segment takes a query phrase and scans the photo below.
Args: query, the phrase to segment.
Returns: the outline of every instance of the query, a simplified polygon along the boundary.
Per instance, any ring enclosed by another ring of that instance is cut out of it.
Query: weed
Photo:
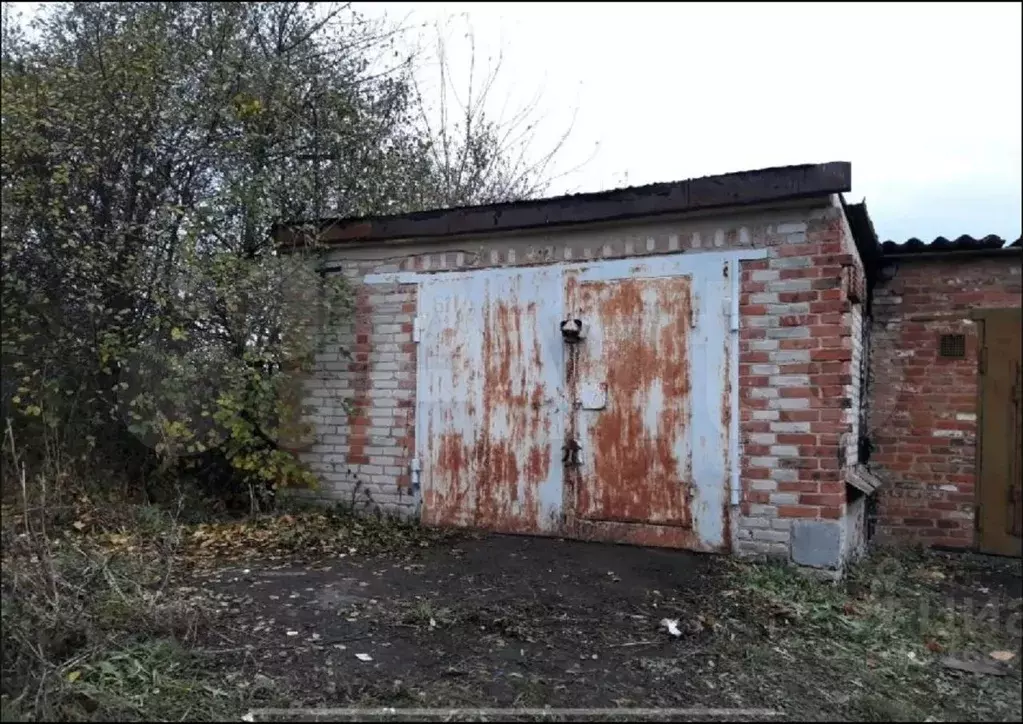
[[[439,607],[429,600],[420,599],[405,607],[400,617],[401,622],[407,625],[436,627],[453,625],[458,619],[452,609],[447,607]]]
[[[866,693],[858,696],[850,702],[850,708],[864,721],[887,722],[914,722],[923,721],[926,717],[923,711],[911,704],[891,697],[872,693]]]
[[[989,680],[959,677],[941,667],[939,656],[953,654],[984,657],[995,648],[1018,650],[1020,633],[989,612],[998,610],[998,604],[988,604],[978,614],[949,591],[947,583],[958,575],[954,561],[936,554],[918,550],[900,551],[880,549],[852,569],[844,582],[835,584],[816,580],[784,565],[734,563],[734,581],[746,597],[745,607],[758,613],[772,641],[782,641],[786,651],[809,668],[825,667],[864,689],[850,696],[847,706],[851,716],[874,721],[917,721],[936,706],[967,714],[970,698],[986,701],[996,719],[1019,707],[1018,678],[1006,677]],[[987,687],[981,697],[977,687]]]

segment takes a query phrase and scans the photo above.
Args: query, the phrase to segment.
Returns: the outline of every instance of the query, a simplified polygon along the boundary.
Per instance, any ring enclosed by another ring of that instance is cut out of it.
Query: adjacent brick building
[[[864,205],[846,205],[841,196],[850,186],[850,165],[835,163],[764,170],[587,195],[388,217],[334,220],[323,227],[322,271],[347,277],[355,287],[357,310],[339,345],[321,351],[307,391],[318,436],[301,456],[323,481],[320,494],[439,524],[771,556],[834,572],[864,549],[868,502],[880,495],[878,530],[886,536],[926,527],[949,532],[929,539],[958,540],[968,474],[942,470],[940,480],[917,475],[928,454],[951,456],[949,467],[965,465],[970,437],[957,415],[971,415],[962,392],[929,439],[943,442],[942,453],[917,442],[911,453],[899,442],[922,421],[914,414],[875,415],[886,404],[901,410],[904,402],[886,370],[916,332],[915,319],[900,325],[897,297],[918,306],[912,271],[889,277]],[[940,489],[956,527],[908,511],[914,488],[955,485],[956,492]],[[1005,285],[977,291],[996,305],[1019,306],[1019,255]],[[280,230],[283,245],[304,243],[294,230]]]
[[[869,463],[885,481],[878,494],[877,532],[880,539],[1012,553],[1012,543],[986,541],[992,531],[1003,530],[1022,515],[1018,498],[1020,469],[1010,457],[990,464],[993,486],[1001,475],[1016,479],[1003,494],[994,493],[995,505],[982,516],[978,475],[981,461],[982,383],[995,375],[1008,374],[1005,402],[1011,404],[1019,363],[1019,316],[1015,319],[1016,337],[1006,352],[985,346],[985,311],[1021,309],[1021,256],[1019,242],[1009,248],[998,238],[979,240],[964,238],[955,242],[886,244],[873,293],[872,349],[869,415],[873,450]],[[1004,435],[1004,451],[1020,448],[1018,399],[1014,410],[1007,408],[1008,417],[997,421],[988,438],[993,442]],[[992,401],[988,417],[1005,417]]]

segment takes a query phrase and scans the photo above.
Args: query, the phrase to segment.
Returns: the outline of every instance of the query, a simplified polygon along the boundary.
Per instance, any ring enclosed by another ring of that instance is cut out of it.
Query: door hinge
[[[974,529],[977,533],[981,531],[981,510],[979,505],[974,505]]]
[[[987,368],[987,347],[981,347],[979,351],[978,358],[978,372],[982,375],[986,374]]]
[[[739,327],[739,320],[736,306],[732,298],[723,298],[724,311],[724,315],[730,332],[738,331]]]
[[[414,492],[418,492],[420,485],[421,463],[419,457],[413,457],[410,461],[409,465],[410,477],[410,482]]]
[[[420,316],[415,316],[413,322],[412,339],[414,343],[419,343],[421,338],[421,327]]]
[[[1007,532],[1014,537],[1021,537],[1023,534],[1023,505],[1023,489],[1017,485],[1013,485],[1009,489],[1007,511],[1009,516],[1007,528]]]

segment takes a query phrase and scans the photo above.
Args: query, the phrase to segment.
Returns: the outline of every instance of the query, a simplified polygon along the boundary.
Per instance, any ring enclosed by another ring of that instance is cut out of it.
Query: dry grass
[[[227,694],[210,685],[188,648],[210,620],[201,602],[179,599],[170,586],[183,531],[172,517],[156,510],[134,510],[136,529],[144,531],[145,545],[109,545],[123,533],[82,532],[75,527],[60,529],[27,496],[22,507],[5,510],[2,530],[4,554],[2,578],[3,719],[8,720],[176,719],[182,716],[217,718]],[[89,524],[77,519],[81,530],[92,526],[104,513],[96,508]],[[117,531],[125,526],[123,506],[117,514]]]
[[[424,546],[445,535],[391,520],[358,518],[351,511],[314,509],[235,519],[202,519],[180,502],[171,508],[89,497],[81,486],[71,495],[69,478],[63,479],[59,505],[52,505],[54,484],[43,476],[30,481],[14,458],[16,478],[4,487],[17,493],[2,509],[2,673],[0,700],[3,721],[41,721],[222,719],[239,715],[254,696],[265,706],[279,694],[273,681],[253,670],[225,667],[221,661],[204,653],[203,645],[219,638],[218,602],[201,589],[184,585],[196,569],[215,568],[237,560],[299,560],[343,553],[396,554]]]
[[[985,561],[918,551],[876,550],[837,585],[814,580],[783,566],[735,564],[735,581],[744,594],[742,604],[762,624],[768,640],[763,647],[763,666],[780,651],[809,676],[832,679],[831,692],[841,692],[835,703],[846,718],[870,721],[969,720],[1018,720],[1021,711],[1020,632],[1020,599],[979,583],[974,578],[1019,576],[1019,561]],[[947,657],[994,666],[991,652],[1011,651],[1015,658],[1000,667],[1002,676],[964,673],[944,666]]]

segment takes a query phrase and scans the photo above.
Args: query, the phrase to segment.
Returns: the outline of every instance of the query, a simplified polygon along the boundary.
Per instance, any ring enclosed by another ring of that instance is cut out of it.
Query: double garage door
[[[734,302],[738,287],[738,255],[708,253],[573,265],[486,270],[434,275],[420,279],[416,438],[421,467],[422,519],[427,525],[472,527],[496,531],[598,539],[718,551],[727,547],[737,427]]]

